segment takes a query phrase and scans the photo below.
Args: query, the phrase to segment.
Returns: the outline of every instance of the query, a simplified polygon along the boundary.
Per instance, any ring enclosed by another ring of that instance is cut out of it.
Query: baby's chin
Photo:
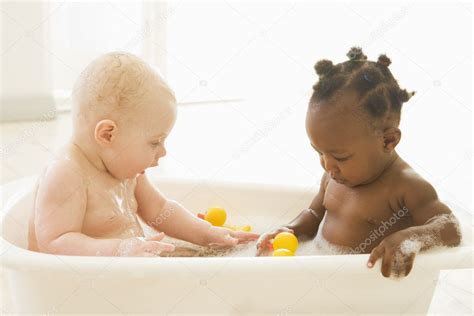
[[[142,171],[137,173],[135,177],[138,177],[144,174],[145,174],[145,170]]]
[[[145,170],[137,172],[131,172],[124,174],[114,174],[110,173],[110,175],[117,179],[121,181],[128,180],[130,180],[138,178],[140,176],[145,174]]]
[[[358,180],[360,181],[351,180],[353,179],[341,178],[330,178],[337,183],[345,186],[350,188],[365,184],[363,183],[365,182]]]
[[[345,178],[339,177],[332,177],[331,175],[331,179],[337,183],[342,185],[346,185],[348,186],[350,182]]]
[[[349,187],[352,187],[357,186],[355,185],[351,182],[345,179],[332,179],[339,184]]]

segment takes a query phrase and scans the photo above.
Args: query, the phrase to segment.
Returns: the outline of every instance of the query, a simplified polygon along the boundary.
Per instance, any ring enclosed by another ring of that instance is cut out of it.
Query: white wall
[[[1,69],[1,120],[50,119],[56,116],[54,100],[52,94],[52,54],[49,49],[44,43],[48,35],[44,30],[44,22],[51,10],[49,3],[39,1],[33,2],[20,2],[6,1],[1,3]]]

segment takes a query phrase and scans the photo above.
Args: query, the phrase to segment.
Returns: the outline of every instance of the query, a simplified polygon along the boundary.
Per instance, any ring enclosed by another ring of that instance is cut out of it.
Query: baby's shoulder
[[[405,205],[410,204],[418,204],[432,200],[437,199],[437,195],[436,191],[431,183],[424,178],[418,173],[409,165],[405,162],[405,166],[402,167],[398,173],[398,193],[403,201]]]
[[[85,175],[87,174],[84,166],[81,161],[72,155],[68,154],[67,150],[61,150],[55,158],[50,161],[45,167],[39,178],[39,187],[46,188],[61,189],[61,191],[66,190],[71,187],[75,187],[77,188],[85,184]]]
[[[67,210],[71,214],[75,212],[82,212],[86,210],[87,204],[87,186],[81,173],[80,165],[73,160],[62,158],[59,156],[50,162],[39,177],[36,190],[36,194],[34,210],[35,214],[49,214],[54,210]]]
[[[401,167],[398,173],[399,177],[399,181],[402,187],[406,187],[408,189],[421,189],[425,187],[431,186],[431,184],[417,172],[409,165],[405,163],[405,166]]]

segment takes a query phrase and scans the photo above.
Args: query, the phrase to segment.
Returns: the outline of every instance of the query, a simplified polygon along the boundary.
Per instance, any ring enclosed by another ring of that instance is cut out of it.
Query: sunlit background
[[[472,8],[468,2],[432,2],[408,1],[395,3],[287,1],[272,2],[224,1],[117,2],[113,1],[61,2],[14,2],[4,1],[1,8],[2,30],[2,121],[18,121],[2,124],[2,182],[38,172],[39,166],[46,162],[55,148],[65,141],[70,133],[69,111],[71,87],[80,72],[93,58],[110,51],[127,51],[138,55],[159,68],[175,91],[180,105],[178,122],[168,142],[168,156],[154,173],[172,176],[317,186],[322,170],[315,154],[309,145],[304,128],[304,116],[311,88],[317,79],[313,67],[316,61],[325,57],[338,62],[346,60],[345,54],[351,46],[360,45],[371,60],[384,52],[394,61],[390,67],[402,87],[416,91],[417,95],[404,106],[401,126],[403,138],[398,151],[418,171],[435,185],[442,197],[457,202],[464,210],[471,210],[472,118]],[[17,122],[31,119],[41,122],[35,125]],[[41,152],[32,159],[30,147]]]

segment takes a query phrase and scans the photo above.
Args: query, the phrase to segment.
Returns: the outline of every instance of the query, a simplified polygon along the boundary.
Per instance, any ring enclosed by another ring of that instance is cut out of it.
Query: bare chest
[[[323,228],[323,234],[328,241],[334,244],[346,246],[354,248],[369,237],[376,232],[376,238],[378,241],[371,244],[365,251],[369,251],[374,246],[385,236],[399,230],[403,229],[412,225],[411,217],[408,211],[397,198],[391,187],[377,186],[379,187],[350,188],[332,181],[327,186],[323,203],[326,209],[326,213],[325,222]]]
[[[349,188],[335,182],[330,182],[326,190],[323,203],[327,210],[332,216],[337,217],[344,218],[353,222],[361,222],[375,225],[379,224],[383,221],[389,219],[399,208],[402,209],[403,207],[391,193],[390,190],[382,188]]]
[[[122,182],[113,182],[101,180],[89,185],[87,192],[87,207],[83,223],[83,232],[91,237],[106,238],[114,237],[123,238],[143,236],[143,231],[138,221],[137,214],[137,203],[134,192],[136,183],[135,180],[126,180]]]

